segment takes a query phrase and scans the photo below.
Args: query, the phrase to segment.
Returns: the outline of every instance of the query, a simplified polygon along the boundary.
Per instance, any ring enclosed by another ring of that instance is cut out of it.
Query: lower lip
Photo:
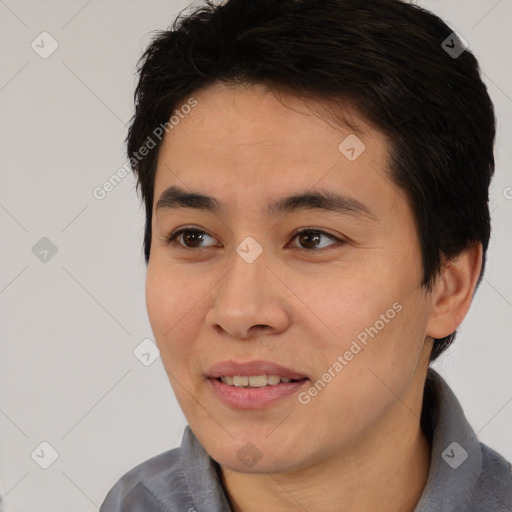
[[[257,409],[266,407],[281,399],[291,396],[307,384],[308,380],[306,379],[298,381],[267,386],[259,388],[248,388],[232,386],[226,384],[214,378],[207,378],[214,392],[225,404],[235,408],[246,409]]]

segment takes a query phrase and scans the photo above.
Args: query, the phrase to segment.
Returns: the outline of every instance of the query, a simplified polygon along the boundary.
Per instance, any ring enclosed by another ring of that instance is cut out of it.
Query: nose
[[[214,303],[206,316],[207,325],[222,335],[229,335],[237,339],[250,339],[256,335],[267,334],[274,334],[284,331],[288,326],[291,318],[287,295],[287,289],[276,276],[276,270],[270,268],[263,253],[256,260],[251,263],[236,255],[231,269],[215,288]]]

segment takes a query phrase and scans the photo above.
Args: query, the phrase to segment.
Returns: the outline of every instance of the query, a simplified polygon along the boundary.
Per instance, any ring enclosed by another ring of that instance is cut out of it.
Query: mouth
[[[274,374],[263,374],[261,375],[248,376],[246,375],[227,375],[216,378],[216,380],[230,386],[241,388],[261,388],[271,386],[275,386],[284,383],[297,382],[300,380],[308,380],[306,379],[291,379],[291,378]]]
[[[207,371],[207,377],[216,379],[223,378],[227,380],[226,384],[240,387],[244,386],[261,387],[268,384],[273,385],[278,384],[283,378],[283,382],[287,382],[301,380],[308,378],[307,375],[303,374],[274,362],[261,360],[254,360],[246,362],[238,362],[231,360],[227,360],[214,365]],[[252,384],[245,380],[252,377]],[[280,381],[276,381],[278,377]]]
[[[224,404],[236,409],[260,409],[271,405],[279,400],[288,399],[302,389],[309,380],[307,376],[296,371],[273,362],[257,360],[244,363],[239,363],[232,361],[225,361],[212,366],[206,376],[211,386],[211,390],[217,398],[221,400]]]

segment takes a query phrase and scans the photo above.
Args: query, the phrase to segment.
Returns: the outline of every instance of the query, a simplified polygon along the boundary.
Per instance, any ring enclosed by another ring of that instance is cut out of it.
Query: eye
[[[199,245],[205,240],[205,236],[214,239],[204,231],[190,227],[185,227],[179,229],[172,233],[169,237],[165,239],[165,243],[169,245],[178,246],[184,249],[199,249],[209,247]],[[341,245],[344,241],[319,229],[308,227],[294,232],[292,240],[297,239],[304,247],[294,247],[307,250],[317,250],[325,247],[318,247],[318,243],[322,237],[331,239],[338,243],[329,245]]]
[[[344,241],[332,235],[321,230],[310,227],[296,231],[293,235],[293,239],[297,239],[302,245],[306,245],[306,247],[297,247],[303,249],[311,249],[316,250],[321,249],[325,247],[318,247],[318,243],[322,237],[327,238],[333,240],[338,243],[329,245],[341,245]]]
[[[205,239],[204,235],[213,239],[214,238],[203,231],[198,229],[194,229],[191,227],[185,227],[179,229],[171,234],[168,238],[165,239],[165,243],[169,245],[178,245],[182,248],[187,249],[202,248],[201,246],[193,245],[200,243]],[[182,238],[185,244],[185,245],[179,242],[178,238]],[[190,246],[187,244],[193,244]]]

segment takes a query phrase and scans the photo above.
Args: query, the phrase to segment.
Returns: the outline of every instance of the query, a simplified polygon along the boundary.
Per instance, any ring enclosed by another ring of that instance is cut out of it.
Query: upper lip
[[[212,365],[207,373],[209,378],[218,378],[224,376],[247,376],[270,375],[277,375],[281,377],[287,377],[294,380],[306,379],[306,376],[291,369],[270,361],[258,360],[254,360],[246,362],[239,362],[228,360]]]

